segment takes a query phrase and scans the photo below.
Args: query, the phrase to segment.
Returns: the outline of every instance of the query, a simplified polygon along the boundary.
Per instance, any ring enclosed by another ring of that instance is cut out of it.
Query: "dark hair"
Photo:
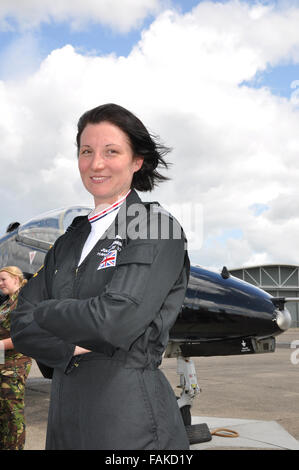
[[[95,124],[106,121],[117,126],[128,136],[134,156],[140,156],[144,158],[143,164],[140,170],[134,173],[131,187],[141,191],[150,191],[160,182],[170,179],[162,175],[156,170],[157,166],[163,166],[167,169],[168,165],[163,158],[170,150],[170,149],[159,143],[157,137],[150,134],[141,121],[132,113],[126,109],[118,105],[112,103],[108,103],[97,107],[86,112],[81,116],[78,122],[78,131],[76,139],[77,147],[79,153],[81,135],[87,124]]]

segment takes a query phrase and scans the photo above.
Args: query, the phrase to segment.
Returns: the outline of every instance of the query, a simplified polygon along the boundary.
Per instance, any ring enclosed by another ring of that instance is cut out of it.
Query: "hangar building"
[[[252,284],[266,291],[270,294],[276,297],[299,297],[299,266],[296,265],[273,264],[269,265],[266,265],[247,267],[235,269],[230,269],[229,272],[234,276]],[[292,323],[291,327],[299,327],[299,302],[288,302],[287,307],[292,317]]]

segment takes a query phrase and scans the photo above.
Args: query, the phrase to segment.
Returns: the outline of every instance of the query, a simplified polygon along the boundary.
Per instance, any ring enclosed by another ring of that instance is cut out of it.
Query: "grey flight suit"
[[[21,292],[17,309],[11,317],[11,333],[16,349],[34,358],[54,370],[53,374],[46,449],[136,449],[189,449],[189,443],[174,393],[159,367],[163,353],[168,343],[170,329],[174,324],[183,302],[189,274],[189,261],[185,246],[185,238],[179,226],[180,237],[176,237],[178,224],[154,203],[142,203],[136,192],[132,190],[113,223],[78,268],[81,251],[91,228],[87,217],[78,218],[47,254],[44,267],[31,279]],[[93,352],[72,357],[76,344]],[[107,252],[116,256],[112,265],[105,266]],[[170,224],[169,236],[165,236],[165,221]],[[176,223],[176,235],[172,234]]]

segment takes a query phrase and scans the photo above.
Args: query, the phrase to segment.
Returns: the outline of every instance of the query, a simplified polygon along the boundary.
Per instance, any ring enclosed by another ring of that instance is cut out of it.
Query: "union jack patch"
[[[111,250],[105,255],[100,264],[97,270],[104,269],[110,267],[112,267],[116,265],[117,251],[118,250]]]

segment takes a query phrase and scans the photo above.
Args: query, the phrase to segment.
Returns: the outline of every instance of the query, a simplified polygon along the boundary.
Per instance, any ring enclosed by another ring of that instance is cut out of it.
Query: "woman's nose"
[[[91,167],[93,170],[97,170],[102,168],[105,166],[105,162],[103,157],[100,152],[98,152],[94,154]]]

